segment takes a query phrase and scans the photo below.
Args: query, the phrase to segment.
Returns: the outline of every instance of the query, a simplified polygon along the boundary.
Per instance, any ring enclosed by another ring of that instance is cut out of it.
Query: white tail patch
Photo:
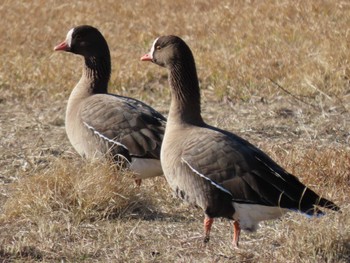
[[[199,172],[190,165],[186,160],[182,158],[181,160],[196,174],[200,176],[202,178],[208,181],[209,182],[214,186],[224,192],[232,196],[231,192],[226,189],[209,178]]]
[[[248,231],[256,231],[258,227],[259,222],[261,221],[279,218],[281,216],[289,211],[289,209],[279,207],[267,206],[255,204],[246,204],[233,202],[234,210],[235,208],[234,220],[238,220],[241,228]]]

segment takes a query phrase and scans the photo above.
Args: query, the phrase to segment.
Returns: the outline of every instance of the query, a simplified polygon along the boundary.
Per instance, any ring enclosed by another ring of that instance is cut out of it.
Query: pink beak
[[[65,51],[69,50],[69,47],[66,41],[63,41],[63,42],[54,47],[54,51]]]
[[[148,53],[144,55],[143,55],[140,60],[143,61],[152,61],[152,56]]]

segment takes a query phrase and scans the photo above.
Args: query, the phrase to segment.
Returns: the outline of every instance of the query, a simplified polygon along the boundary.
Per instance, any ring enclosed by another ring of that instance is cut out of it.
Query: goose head
[[[192,52],[185,42],[179,37],[172,35],[162,36],[155,39],[149,52],[141,57],[141,61],[150,61],[158,65],[169,69],[178,64],[182,63],[186,63],[186,60],[193,60]]]
[[[65,40],[53,48],[56,51],[64,51],[73,53],[81,55],[85,57],[97,57],[109,54],[108,46],[106,40],[102,35],[99,30],[94,27],[87,25],[83,25],[70,29],[68,32]]]

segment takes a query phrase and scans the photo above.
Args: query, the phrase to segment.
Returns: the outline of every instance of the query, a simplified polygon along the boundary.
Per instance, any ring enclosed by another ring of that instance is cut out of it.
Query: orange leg
[[[205,216],[204,222],[204,226],[205,234],[204,243],[210,242],[209,241],[210,237],[210,233],[211,227],[213,223],[214,219],[207,216]]]
[[[234,233],[233,234],[233,241],[232,243],[235,248],[238,248],[239,239],[240,235],[241,227],[240,229],[239,223],[238,221],[234,221],[233,226]]]

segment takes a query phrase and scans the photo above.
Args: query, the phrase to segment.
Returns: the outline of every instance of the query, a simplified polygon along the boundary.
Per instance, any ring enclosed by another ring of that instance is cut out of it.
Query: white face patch
[[[149,53],[150,58],[153,59],[153,55],[155,50],[155,45],[159,38],[159,37],[155,39],[152,45],[152,47]]]
[[[69,30],[66,37],[66,42],[69,48],[70,46],[71,48],[72,37],[73,31],[74,33],[74,28],[73,28]]]

